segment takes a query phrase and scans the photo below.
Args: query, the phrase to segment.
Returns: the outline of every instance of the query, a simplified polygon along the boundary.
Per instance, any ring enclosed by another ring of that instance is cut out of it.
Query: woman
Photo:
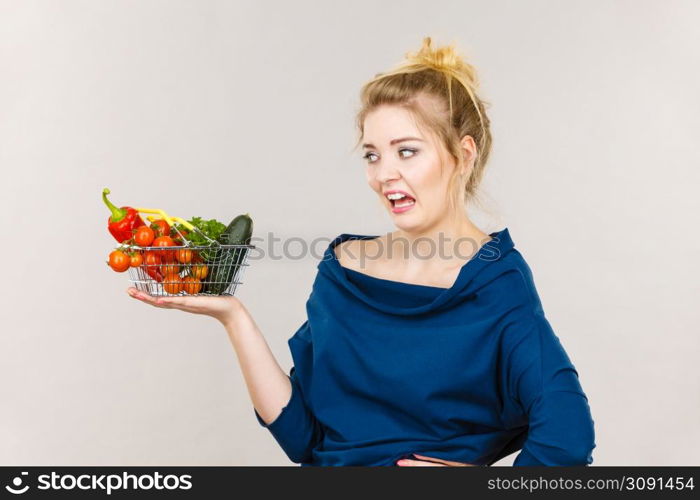
[[[470,221],[464,206],[474,198],[490,151],[491,137],[483,100],[478,97],[475,70],[449,47],[433,49],[428,36],[420,50],[391,72],[379,74],[362,88],[362,103],[357,122],[365,154],[367,181],[397,226],[395,232],[377,236],[343,233],[328,245],[306,306],[308,318],[288,341],[294,362],[288,377],[276,361],[258,327],[242,303],[236,297],[152,297],[130,288],[130,295],[158,307],[173,308],[214,317],[223,323],[235,348],[258,422],[269,430],[292,461],[305,465],[487,466],[520,449],[513,465],[589,465],[594,446],[594,423],[577,372],[546,319],[529,268],[506,229],[486,235]]]

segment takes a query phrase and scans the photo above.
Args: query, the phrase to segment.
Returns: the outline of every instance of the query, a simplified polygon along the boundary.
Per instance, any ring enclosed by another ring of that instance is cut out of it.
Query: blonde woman
[[[308,318],[288,341],[294,363],[288,375],[281,368],[249,312],[236,297],[152,297],[130,288],[130,295],[156,306],[209,315],[224,324],[237,355],[259,424],[268,429],[291,460],[304,466],[487,466],[520,449],[513,465],[571,466],[592,464],[595,426],[575,368],[545,316],[529,266],[516,248],[507,228],[487,234],[473,224],[464,206],[475,198],[491,149],[490,123],[478,91],[476,72],[451,46],[434,48],[428,36],[420,49],[391,71],[378,74],[363,86],[357,121],[368,183],[391,218],[396,231],[382,235],[339,234],[327,247],[306,305]]]

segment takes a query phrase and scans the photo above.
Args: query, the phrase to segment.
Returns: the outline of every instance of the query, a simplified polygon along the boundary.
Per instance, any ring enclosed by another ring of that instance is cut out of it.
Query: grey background
[[[365,182],[353,124],[360,84],[419,48],[424,35],[441,44],[454,41],[479,72],[493,125],[494,147],[483,186],[486,208],[470,215],[484,232],[507,228],[532,269],[546,314],[577,368],[596,423],[595,465],[675,465],[700,463],[700,378],[697,368],[700,239],[697,234],[700,109],[699,3],[691,1],[400,1],[389,2],[133,1],[0,1],[0,142],[2,243],[2,332],[0,336],[0,464],[7,465],[291,465],[268,431],[258,426],[234,353],[223,328],[211,318],[149,307],[126,296],[127,276],[110,271],[104,263],[115,242],[106,230],[107,211],[100,199],[102,187],[110,187],[115,204],[165,208],[170,214],[229,220],[240,213],[251,212],[257,237],[320,239],[319,252],[340,232],[379,234],[393,230],[391,220]],[[319,255],[296,259],[267,257],[252,262],[239,292],[286,371],[292,365],[286,341],[302,322]],[[497,465],[511,465],[514,454]]]

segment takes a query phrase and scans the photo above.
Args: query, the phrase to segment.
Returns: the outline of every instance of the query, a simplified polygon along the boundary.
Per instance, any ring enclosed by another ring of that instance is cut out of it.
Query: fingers
[[[156,307],[165,308],[172,308],[173,304],[174,303],[166,301],[166,299],[173,299],[169,297],[168,298],[155,296],[151,296],[150,294],[142,292],[133,287],[129,287],[126,292],[132,297],[143,302],[150,304]]]
[[[148,294],[138,291],[135,287],[131,287],[127,289],[127,293],[132,297],[143,302],[149,303],[152,305],[156,305],[154,298]]]
[[[430,457],[419,455],[414,453],[413,455],[418,458],[425,459],[425,460],[438,462],[449,466],[473,466],[473,464],[462,463],[460,462],[449,461],[442,459],[434,457]]]
[[[160,296],[156,298],[156,302],[166,307],[175,307],[184,308],[187,304],[187,297],[170,297]]]
[[[127,293],[134,298],[160,308],[175,309],[179,309],[186,312],[201,314],[205,313],[201,305],[198,306],[196,302],[192,301],[197,297],[183,296],[153,296],[147,293],[140,291],[133,287],[127,288]]]
[[[440,466],[445,467],[446,465],[441,463],[426,461],[415,460],[405,459],[397,461],[397,465],[402,466]]]
[[[396,465],[403,466],[475,466],[472,464],[464,463],[444,460],[439,458],[433,457],[429,457],[420,455],[414,453],[413,455],[418,458],[425,459],[423,460],[419,460],[403,459],[398,461]]]

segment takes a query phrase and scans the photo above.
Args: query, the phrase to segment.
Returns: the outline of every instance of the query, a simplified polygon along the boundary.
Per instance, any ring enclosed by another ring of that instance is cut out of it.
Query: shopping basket
[[[211,296],[234,295],[248,265],[247,260],[249,253],[256,246],[248,244],[225,244],[210,238],[198,228],[182,218],[170,216],[161,209],[134,208],[139,212],[149,214],[148,220],[153,221],[162,218],[176,231],[183,244],[179,246],[143,246],[122,244],[123,251],[142,253],[142,265],[129,268],[129,280],[139,290],[154,296],[195,295]],[[208,241],[208,245],[194,245],[174,222],[178,223],[190,231],[195,231]]]

